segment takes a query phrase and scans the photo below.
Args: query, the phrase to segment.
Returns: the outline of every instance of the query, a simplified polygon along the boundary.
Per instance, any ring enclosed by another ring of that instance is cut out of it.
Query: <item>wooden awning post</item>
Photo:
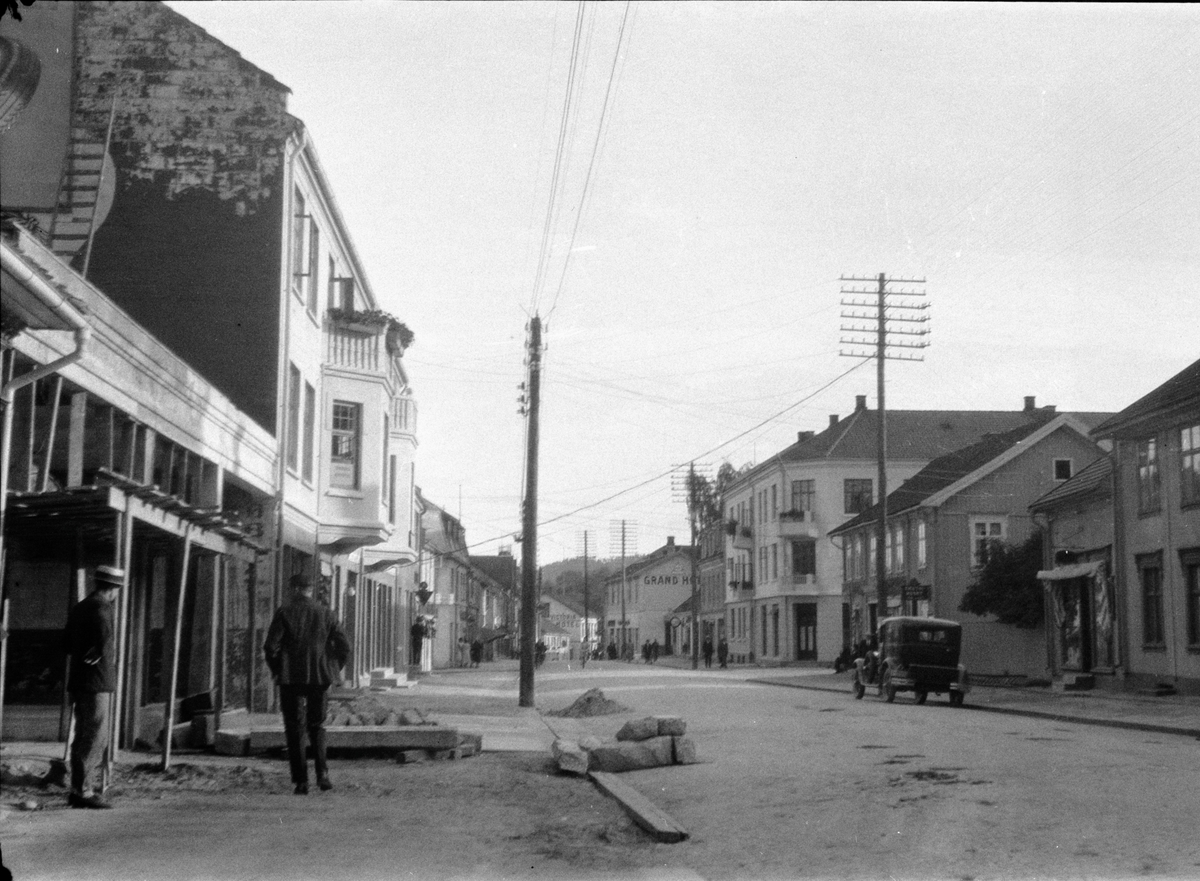
[[[171,673],[168,688],[167,700],[164,708],[163,739],[161,770],[169,770],[173,723],[173,711],[177,693],[177,682],[181,648],[181,636],[183,615],[189,569],[192,528],[190,524],[185,527],[184,536],[184,547],[179,589],[176,607],[175,629],[172,656]]]
[[[117,609],[114,616],[116,631],[115,639],[116,651],[116,688],[110,699],[109,740],[105,766],[105,781],[111,780],[111,771],[119,753],[123,698],[125,693],[124,684],[128,667],[126,659],[129,626],[127,620],[130,607],[130,593],[132,581],[131,564],[131,552],[133,525],[132,513],[127,510],[117,516],[117,555],[116,564],[125,574],[117,602]]]

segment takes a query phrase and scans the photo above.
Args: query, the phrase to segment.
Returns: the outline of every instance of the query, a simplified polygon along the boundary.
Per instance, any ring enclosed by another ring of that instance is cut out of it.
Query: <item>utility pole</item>
[[[535,315],[529,324],[528,359],[526,466],[526,490],[522,513],[522,601],[520,625],[521,637],[519,688],[519,707],[534,707],[534,643],[536,639],[537,587],[538,571],[536,554],[537,542],[537,506],[538,424],[540,400],[541,338],[541,318]]]
[[[841,332],[853,335],[839,340],[844,345],[867,348],[873,344],[867,334],[874,334],[873,348],[844,350],[838,353],[847,357],[874,358],[877,363],[877,463],[879,506],[876,534],[875,570],[877,602],[877,623],[887,616],[888,602],[886,549],[887,545],[887,479],[886,468],[887,446],[884,361],[889,360],[922,361],[923,357],[918,354],[890,353],[889,349],[922,350],[928,346],[927,303],[914,304],[912,298],[925,297],[925,291],[888,290],[888,285],[925,285],[925,279],[888,279],[883,272],[875,278],[842,277],[842,316],[843,321],[875,320],[875,327],[841,324]],[[888,335],[918,338],[915,340],[889,342]],[[876,290],[853,287],[859,283],[876,283]],[[899,323],[916,324],[915,328],[906,329],[892,326]],[[874,308],[874,314],[856,310]],[[860,298],[875,295],[875,302]]]
[[[626,604],[627,584],[626,561],[627,552],[636,554],[636,531],[630,538],[630,531],[637,529],[637,522],[623,520],[610,520],[610,537],[609,542],[610,554],[619,537],[621,553],[621,622],[620,657],[624,661],[627,642],[627,621]],[[632,543],[632,548],[627,546]]]
[[[712,479],[712,463],[697,464],[694,460],[689,463],[685,478],[685,486],[680,487],[674,478],[679,472],[673,474],[672,490],[676,501],[682,499],[686,501],[689,517],[692,553],[691,562],[692,589],[691,594],[691,609],[692,623],[691,632],[692,654],[692,669],[699,669],[700,611],[701,607],[698,568],[698,511],[700,504],[699,491],[699,480],[704,479],[706,483]]]
[[[584,529],[583,536],[584,549],[583,558],[584,567],[583,571],[584,583],[584,622],[583,639],[584,645],[581,660],[581,665],[585,670],[590,647],[589,604],[588,559],[589,554],[588,543],[588,532]]]

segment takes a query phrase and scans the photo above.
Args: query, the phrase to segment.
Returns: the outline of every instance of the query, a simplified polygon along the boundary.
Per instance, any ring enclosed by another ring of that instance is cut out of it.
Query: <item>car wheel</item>
[[[918,690],[916,693],[916,704],[924,704],[926,701],[928,696],[928,692],[923,690]]]
[[[882,687],[885,698],[888,703],[894,702],[897,693],[897,689],[892,682],[892,676],[890,670],[884,673]]]

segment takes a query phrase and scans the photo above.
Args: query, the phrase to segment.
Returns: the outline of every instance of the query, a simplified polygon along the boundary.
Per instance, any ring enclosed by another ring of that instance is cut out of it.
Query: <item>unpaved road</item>
[[[1194,782],[1196,740],[948,708],[944,703],[853,701],[848,695],[745,684],[736,677],[645,667],[610,669],[590,665],[586,674],[544,675],[538,682],[538,706],[558,709],[595,684],[632,712],[570,722],[604,737],[629,718],[653,714],[681,715],[697,745],[703,763],[622,775],[690,831],[691,839],[675,846],[652,843],[624,817],[619,807],[582,780],[558,775],[541,754],[487,754],[471,759],[403,765],[380,759],[334,760],[335,793],[292,796],[283,760],[180,759],[203,766],[173,781],[131,770],[116,810],[105,812],[55,810],[9,813],[0,825],[6,863],[23,879],[386,879],[535,879],[1048,878],[1200,878],[1199,791]],[[456,699],[439,704],[447,712],[461,712],[463,700],[507,706],[512,678],[479,673]]]

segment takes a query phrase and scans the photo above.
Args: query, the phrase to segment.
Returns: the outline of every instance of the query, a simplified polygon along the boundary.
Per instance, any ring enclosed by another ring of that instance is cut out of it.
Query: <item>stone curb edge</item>
[[[966,703],[962,708],[986,712],[1040,718],[1054,721],[1165,734],[1170,734],[1200,738],[1200,729],[1194,728],[1100,718],[1095,718],[1066,714],[1006,707],[995,707]],[[840,690],[792,682],[784,682],[765,679],[752,679],[746,681],[756,684],[841,694]]]

